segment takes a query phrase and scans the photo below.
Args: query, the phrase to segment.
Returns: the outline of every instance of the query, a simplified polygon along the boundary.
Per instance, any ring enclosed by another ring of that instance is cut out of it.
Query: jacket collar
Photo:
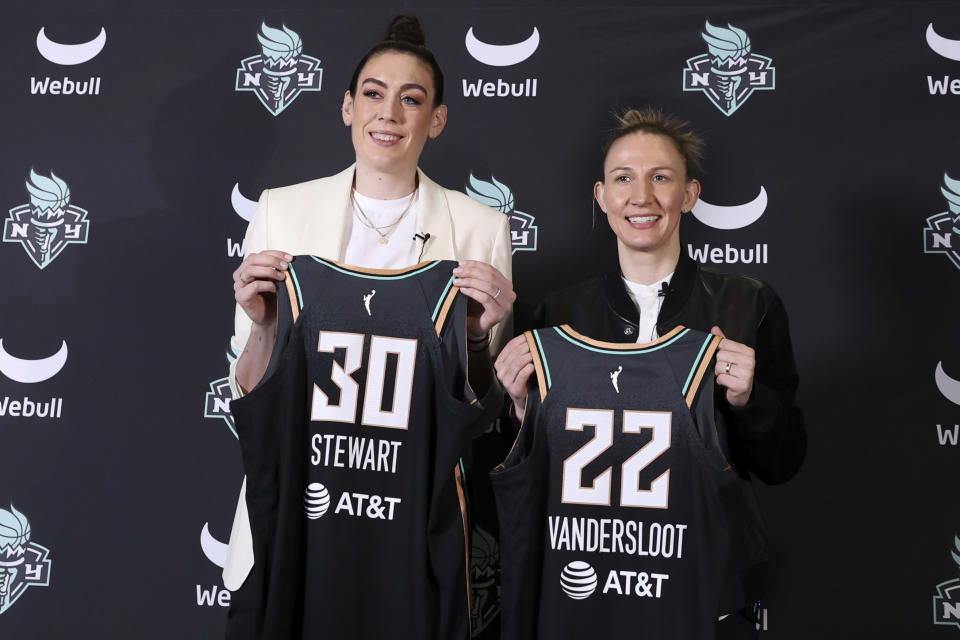
[[[343,259],[350,235],[352,212],[351,194],[353,187],[355,168],[355,163],[339,173],[321,182],[322,188],[318,189],[314,197],[314,212],[312,219],[316,228],[314,236],[321,239],[323,252],[318,255],[338,256],[339,261]],[[452,219],[444,190],[417,168],[419,182],[417,234],[430,234],[422,255],[422,260],[457,259],[453,241]],[[342,212],[341,215],[328,215],[327,212]]]
[[[658,317],[658,332],[662,334],[665,329],[670,330],[676,323],[671,320],[678,316],[684,307],[692,291],[694,281],[699,270],[699,264],[681,252],[681,254]],[[634,325],[639,325],[639,312],[630,297],[618,266],[616,270],[608,273],[606,279],[606,299],[612,310],[624,320]]]

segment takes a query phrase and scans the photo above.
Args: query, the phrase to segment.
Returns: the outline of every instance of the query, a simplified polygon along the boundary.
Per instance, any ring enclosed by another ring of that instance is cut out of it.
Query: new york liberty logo
[[[261,47],[260,55],[248,57],[242,61],[236,77],[236,91],[253,91],[271,114],[277,116],[283,111],[304,91],[320,91],[322,76],[319,59],[302,54],[303,44],[300,35],[283,25],[280,29],[272,28],[263,23],[257,37]]]
[[[773,90],[775,86],[775,69],[770,58],[752,53],[750,38],[743,30],[728,24],[726,28],[713,26],[707,20],[702,37],[707,45],[708,53],[687,59],[683,75],[683,91],[702,91],[720,111],[729,116],[739,109],[756,90]]]
[[[510,221],[512,253],[519,251],[535,251],[537,247],[537,237],[538,227],[534,224],[535,220],[534,216],[515,209],[515,200],[512,191],[505,185],[492,176],[489,182],[478,179],[471,173],[466,190],[467,195],[480,202],[507,215]]]
[[[10,510],[0,508],[0,615],[6,612],[23,594],[30,586],[49,586],[51,562],[48,549],[31,540],[31,528],[26,516],[11,505]]]
[[[933,597],[934,625],[956,626],[960,630],[960,577],[940,583],[936,587],[937,594]],[[955,536],[954,543],[954,549],[951,549],[951,556],[957,565],[958,570],[960,570],[960,537]]]
[[[43,269],[56,259],[68,244],[86,244],[88,235],[87,211],[72,204],[70,190],[66,182],[51,172],[49,176],[39,175],[32,168],[25,184],[29,197],[29,202],[10,209],[3,228],[3,242],[20,243],[37,267]]]
[[[947,202],[948,210],[927,218],[927,225],[924,231],[924,253],[945,253],[956,267],[960,270],[960,180],[953,179],[944,173],[944,184],[941,188],[941,192]]]
[[[204,418],[222,419],[234,437],[238,437],[234,420],[230,408],[232,395],[228,378],[224,377],[213,381],[209,383],[209,390],[205,394],[205,401]],[[232,364],[238,357],[231,347],[227,347],[226,356],[228,364]]]

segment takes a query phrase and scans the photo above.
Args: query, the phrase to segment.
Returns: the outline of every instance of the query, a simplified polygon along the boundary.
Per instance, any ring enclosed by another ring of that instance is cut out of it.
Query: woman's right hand
[[[294,257],[282,251],[269,250],[247,255],[233,274],[235,299],[253,323],[262,327],[269,326],[276,323],[276,307],[274,302],[277,282],[285,280],[288,264]]]
[[[516,418],[522,423],[524,417],[527,397],[527,385],[530,377],[534,372],[533,360],[525,335],[520,335],[509,341],[501,351],[496,360],[494,366],[499,380],[512,399]]]

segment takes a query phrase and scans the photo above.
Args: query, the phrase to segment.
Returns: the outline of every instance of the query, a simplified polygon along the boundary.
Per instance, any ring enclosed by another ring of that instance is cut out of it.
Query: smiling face
[[[690,210],[696,202],[700,192],[699,181],[688,179],[683,157],[668,137],[638,131],[620,138],[610,147],[604,162],[604,180],[595,184],[594,194],[598,203],[607,216],[609,225],[617,237],[619,251],[647,253],[654,257],[668,257],[679,251],[679,223],[682,213]]]
[[[446,108],[443,104],[434,108],[434,86],[432,74],[429,67],[412,54],[394,51],[386,51],[371,57],[360,71],[355,96],[346,91],[342,108],[343,122],[350,127],[359,171],[369,171],[400,175],[414,173],[427,138],[433,138],[440,134],[446,124]]]

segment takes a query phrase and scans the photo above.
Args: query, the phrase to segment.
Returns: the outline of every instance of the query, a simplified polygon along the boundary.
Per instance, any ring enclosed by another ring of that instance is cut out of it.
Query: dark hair
[[[650,106],[642,110],[630,109],[616,116],[619,126],[611,132],[603,148],[603,161],[605,162],[610,149],[617,140],[633,133],[640,132],[664,136],[673,144],[683,159],[688,179],[703,172],[701,161],[703,157],[705,144],[702,138],[691,130],[690,123],[670,114],[665,114],[660,110]]]
[[[375,45],[370,50],[359,62],[350,81],[350,94],[355,97],[360,73],[362,69],[371,58],[386,51],[394,51],[411,54],[416,57],[430,69],[433,75],[435,94],[433,102],[434,107],[438,106],[443,103],[443,75],[437,62],[432,53],[425,45],[425,37],[418,18],[411,14],[400,14],[393,19],[382,41]]]

